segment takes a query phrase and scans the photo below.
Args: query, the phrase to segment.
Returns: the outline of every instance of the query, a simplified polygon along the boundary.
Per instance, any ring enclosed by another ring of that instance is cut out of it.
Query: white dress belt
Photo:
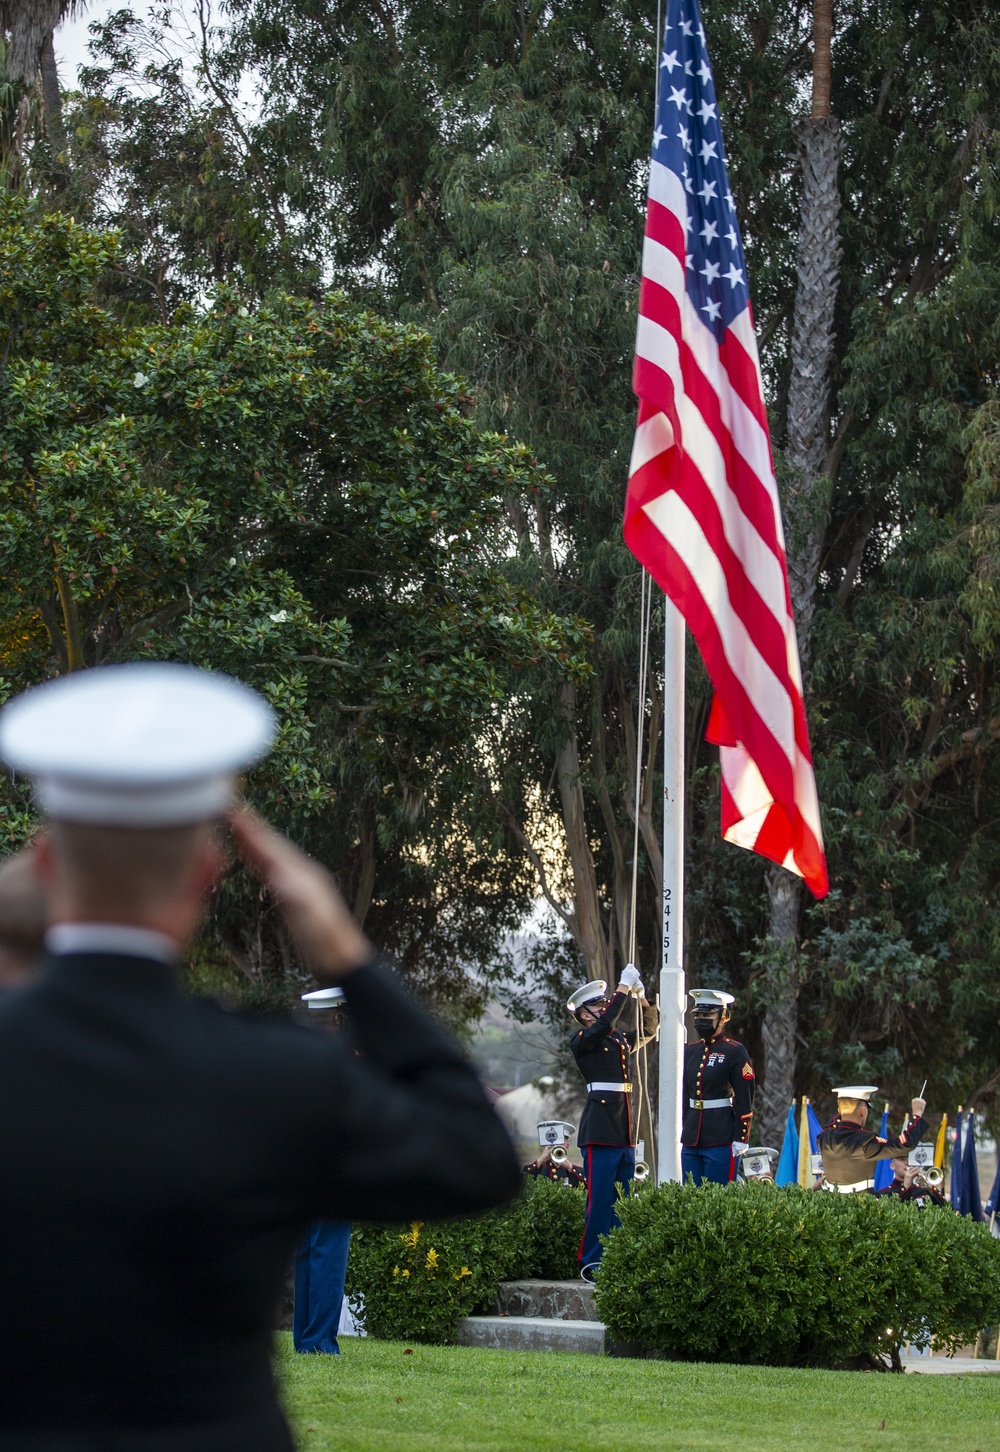
[[[698,1110],[726,1108],[730,1108],[733,1102],[732,1099],[728,1098],[708,1099],[704,1100],[694,1099],[689,1099],[689,1107]]]
[[[587,1089],[588,1093],[597,1092],[630,1092],[632,1088],[631,1083],[613,1082],[599,1082],[587,1082]]]
[[[873,1190],[875,1186],[874,1178],[851,1184],[838,1184],[824,1183],[823,1188],[830,1191],[846,1194]]]

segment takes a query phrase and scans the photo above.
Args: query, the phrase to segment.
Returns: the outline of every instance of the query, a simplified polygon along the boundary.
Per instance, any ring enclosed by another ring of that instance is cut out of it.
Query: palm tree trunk
[[[65,141],[65,135],[62,119],[61,98],[57,66],[53,41],[53,34],[50,30],[42,43],[39,60],[44,123],[49,140],[54,150],[61,150]]]
[[[803,182],[797,264],[798,278],[793,320],[786,456],[794,477],[785,499],[788,570],[803,676],[808,675],[818,572],[830,505],[831,483],[826,463],[830,408],[830,376],[840,261],[838,168],[840,153],[839,123],[830,114],[832,0],[815,0],[812,114],[797,127]],[[779,1143],[795,1086],[799,942],[803,883],[780,866],[769,869],[768,969],[763,1027],[764,1073],[759,1131],[763,1143]]]

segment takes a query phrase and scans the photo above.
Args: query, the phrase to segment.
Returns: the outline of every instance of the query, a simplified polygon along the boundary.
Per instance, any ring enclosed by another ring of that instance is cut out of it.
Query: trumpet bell
[[[643,1160],[638,1160],[635,1165],[633,1173],[633,1177],[636,1182],[641,1183],[645,1182],[648,1178],[650,1174],[650,1168],[647,1162]]]
[[[937,1189],[944,1183],[944,1170],[937,1166],[931,1166],[922,1172],[922,1178],[928,1187]]]
[[[564,1146],[558,1145],[552,1149],[550,1157],[551,1163],[558,1166],[564,1164],[568,1158],[568,1151]]]

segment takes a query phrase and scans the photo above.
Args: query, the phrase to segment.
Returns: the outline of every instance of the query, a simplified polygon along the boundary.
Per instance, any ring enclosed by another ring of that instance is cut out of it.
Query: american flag
[[[828,883],[787,575],[784,542],[741,239],[726,169],[716,95],[697,0],[669,0],[659,72],[656,126],[653,137],[633,385],[639,401],[624,524],[625,543],[681,611],[694,635],[716,692],[707,736],[721,747],[723,837],[799,873],[816,896],[825,895]]]

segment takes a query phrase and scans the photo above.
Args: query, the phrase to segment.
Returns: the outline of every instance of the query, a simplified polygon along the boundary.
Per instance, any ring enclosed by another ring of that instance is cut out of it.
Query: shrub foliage
[[[360,1317],[368,1334],[377,1338],[445,1343],[454,1340],[460,1316],[491,1309],[501,1280],[529,1278],[558,1279],[576,1275],[576,1253],[583,1227],[584,1191],[548,1181],[527,1181],[521,1195],[503,1210],[481,1217],[431,1225],[415,1222],[408,1226],[356,1226],[352,1238],[347,1278],[347,1294],[360,1305]]]
[[[751,1363],[837,1365],[858,1357],[885,1358],[906,1342],[932,1340],[936,1349],[953,1351],[1000,1317],[1000,1246],[982,1226],[944,1210],[921,1210],[891,1199],[860,1195],[844,1197],[767,1185],[690,1187],[670,1184],[640,1195],[620,1206],[622,1227],[609,1238],[597,1287],[597,1306],[611,1338],[680,1358]]]

